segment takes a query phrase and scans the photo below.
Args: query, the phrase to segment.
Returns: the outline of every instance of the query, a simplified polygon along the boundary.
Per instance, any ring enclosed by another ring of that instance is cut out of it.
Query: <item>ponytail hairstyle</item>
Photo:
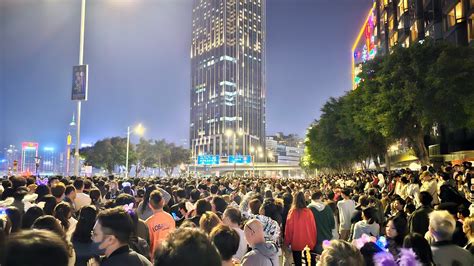
[[[64,229],[64,231],[67,231],[69,228],[70,224],[69,219],[72,215],[72,212],[71,208],[69,204],[64,202],[60,202],[62,203],[57,204],[54,210],[54,217],[59,220]]]

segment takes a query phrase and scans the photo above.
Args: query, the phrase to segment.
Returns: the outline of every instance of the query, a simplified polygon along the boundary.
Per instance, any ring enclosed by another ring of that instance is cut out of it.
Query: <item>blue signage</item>
[[[216,165],[220,163],[220,156],[218,155],[199,155],[197,159],[197,164],[200,165]]]
[[[242,156],[244,155],[239,155],[233,156],[235,155],[230,155],[228,158],[228,162],[234,164],[250,164],[252,160],[251,156],[250,155]]]

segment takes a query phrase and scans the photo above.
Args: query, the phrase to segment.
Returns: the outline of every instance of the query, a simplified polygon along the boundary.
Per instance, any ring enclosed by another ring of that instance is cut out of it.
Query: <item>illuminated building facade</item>
[[[22,145],[21,159],[20,164],[21,166],[20,171],[24,173],[29,173],[33,174],[35,173],[36,165],[35,158],[38,157],[38,150],[39,146],[38,143],[34,142],[23,142]]]
[[[361,72],[362,64],[369,60],[373,59],[381,47],[375,43],[379,40],[376,30],[379,28],[380,23],[376,11],[376,7],[377,3],[375,1],[373,5],[369,11],[364,23],[360,30],[355,42],[352,48],[352,76],[353,88],[354,90],[361,81],[358,75]]]
[[[353,90],[361,80],[357,76],[360,71],[361,64],[371,59],[377,54],[385,54],[390,51],[394,46],[399,45],[403,47],[407,47],[426,38],[430,38],[434,40],[443,40],[448,41],[457,45],[474,45],[474,0],[375,0],[352,48],[352,74]]]
[[[265,70],[265,12],[266,0],[195,0],[193,8],[192,44],[190,54],[191,59],[190,132],[189,144],[194,158],[200,154],[221,155],[225,156],[235,154],[247,155],[256,147],[265,149],[265,95],[266,91]]]
[[[41,162],[42,165],[41,172],[46,173],[53,173],[57,172],[57,166],[58,162],[57,161],[57,155],[54,148],[52,147],[44,147],[42,151]]]
[[[374,0],[373,5],[370,9],[363,25],[352,47],[352,79],[353,89],[356,89],[361,79],[357,76],[360,72],[363,63],[373,58],[377,55],[384,55],[391,52],[395,46],[408,47],[414,43],[419,42],[427,38],[437,41],[446,41],[458,45],[474,45],[474,0]],[[430,156],[444,155],[446,160],[450,161],[463,156],[468,156],[463,151],[474,150],[474,132],[468,128],[452,132],[448,131],[441,125],[437,130],[436,138],[430,143],[429,150]],[[407,150],[408,144],[403,144],[399,150]]]
[[[9,145],[7,149],[6,147],[5,153],[7,168],[13,169],[14,163],[14,161],[18,161],[20,159],[19,156],[18,150],[15,145]]]

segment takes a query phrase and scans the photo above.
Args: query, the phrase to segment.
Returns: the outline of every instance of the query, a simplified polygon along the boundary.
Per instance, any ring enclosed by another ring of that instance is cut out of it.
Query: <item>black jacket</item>
[[[102,259],[100,265],[103,266],[152,266],[152,263],[143,256],[134,251],[130,249],[128,245],[120,248],[116,250],[107,258]]]
[[[415,210],[409,218],[409,231],[418,233],[424,236],[427,231],[428,231],[429,223],[429,214],[434,210],[429,206],[422,206]]]

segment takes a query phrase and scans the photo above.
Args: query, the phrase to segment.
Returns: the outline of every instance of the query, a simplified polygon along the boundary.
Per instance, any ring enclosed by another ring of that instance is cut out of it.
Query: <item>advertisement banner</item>
[[[71,99],[74,100],[83,101],[87,101],[88,91],[88,65],[80,65],[76,66],[73,66],[72,90],[72,94]]]

